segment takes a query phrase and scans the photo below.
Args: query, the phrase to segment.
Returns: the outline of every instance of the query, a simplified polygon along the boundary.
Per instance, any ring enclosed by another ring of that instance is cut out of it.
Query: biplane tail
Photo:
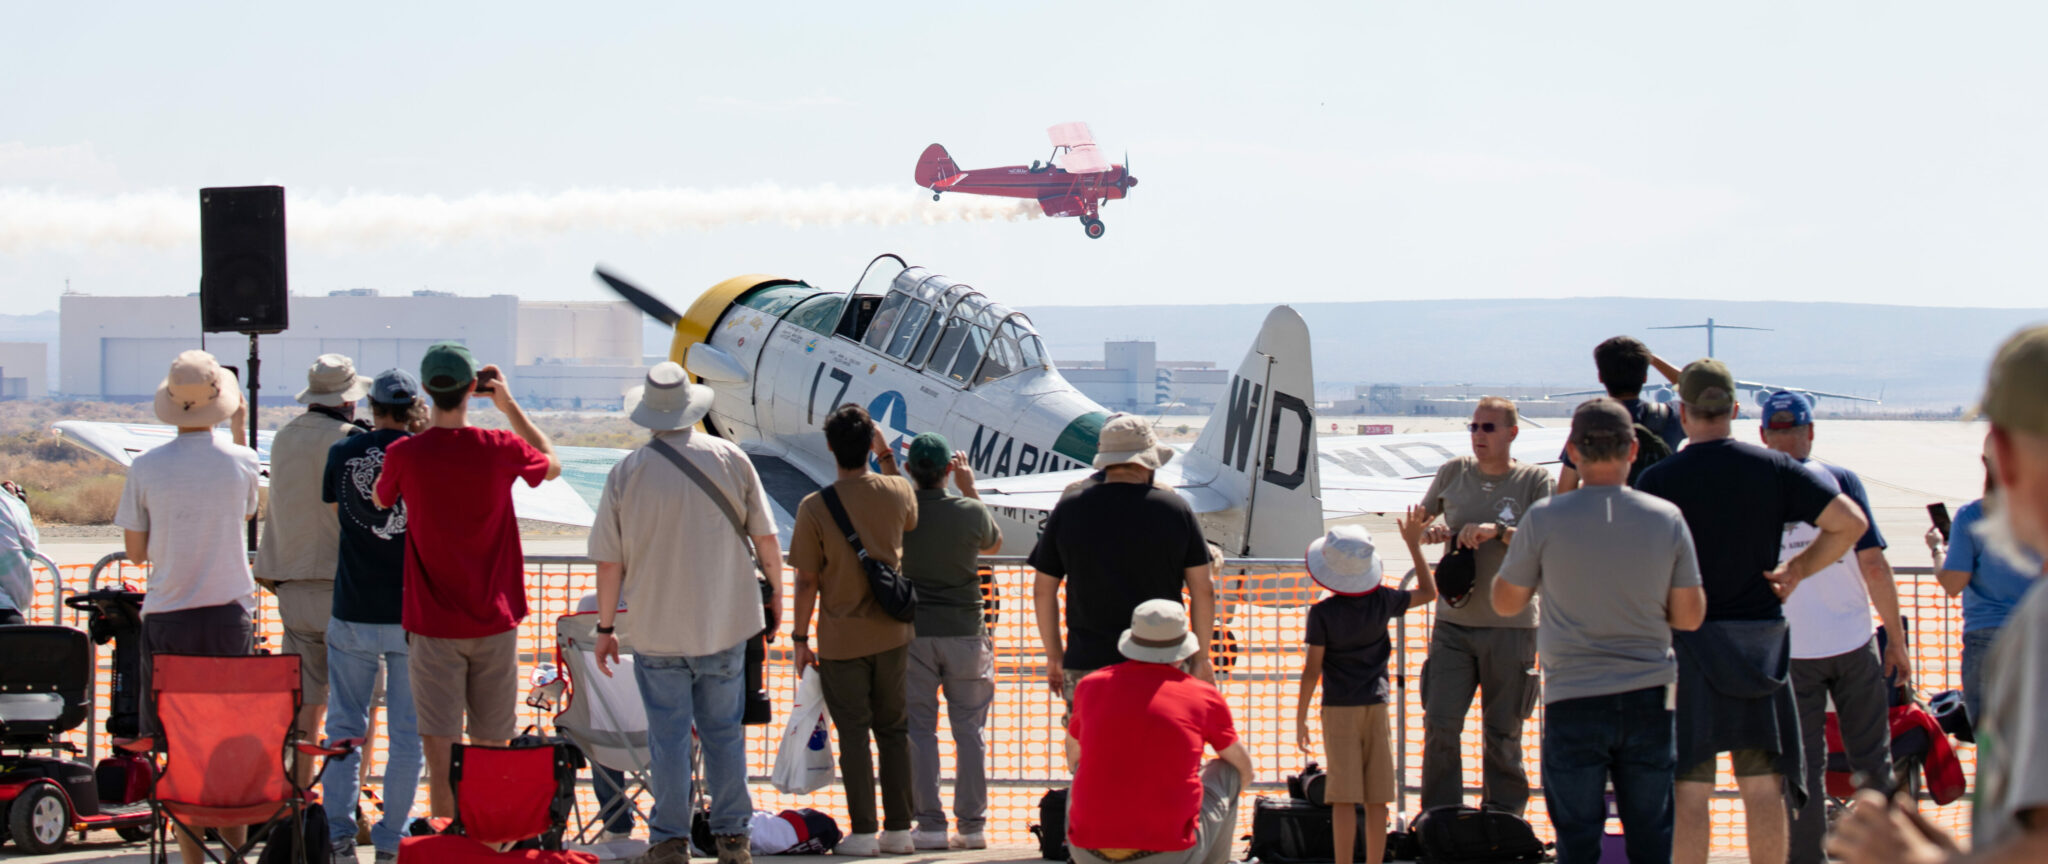
[[[947,151],[941,144],[934,143],[928,146],[922,154],[916,167],[915,181],[919,187],[932,188],[940,181],[961,174],[960,170]]]

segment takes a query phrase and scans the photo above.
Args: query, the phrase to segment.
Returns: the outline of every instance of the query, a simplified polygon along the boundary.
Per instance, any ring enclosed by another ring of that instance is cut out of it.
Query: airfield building
[[[49,346],[40,342],[0,342],[0,401],[45,398],[48,394],[47,355]]]
[[[469,297],[430,291],[387,297],[370,288],[291,298],[291,329],[260,338],[260,396],[266,404],[288,402],[304,384],[304,371],[320,353],[343,353],[355,359],[360,374],[369,375],[394,367],[416,370],[428,345],[452,339],[466,344],[480,361],[507,367],[516,397],[529,406],[551,408],[620,407],[626,390],[642,382],[640,313],[625,302],[525,302],[512,295]],[[60,393],[78,398],[133,402],[151,398],[172,358],[182,351],[203,346],[230,366],[245,366],[249,339],[233,333],[200,334],[198,296],[116,297],[67,294],[60,302]]]
[[[1209,361],[1158,361],[1156,342],[1130,340],[1105,342],[1103,360],[1059,360],[1056,364],[1063,377],[1086,395],[1111,410],[1139,413],[1209,413],[1222,397],[1228,386],[1230,372]]]

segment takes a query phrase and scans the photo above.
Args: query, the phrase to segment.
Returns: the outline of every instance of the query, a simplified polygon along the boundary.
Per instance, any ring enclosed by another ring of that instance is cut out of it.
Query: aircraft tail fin
[[[915,173],[915,181],[919,187],[931,188],[941,180],[959,174],[960,170],[947,151],[941,144],[934,143],[928,146],[919,159]]]
[[[1238,538],[1223,545],[1232,556],[1293,558],[1301,555],[1309,542],[1321,535],[1323,514],[1317,458],[1310,334],[1304,319],[1289,306],[1277,306],[1267,315],[1252,346],[1233,375],[1222,400],[1186,457],[1183,475],[1189,485],[1205,486],[1229,502],[1228,508],[1201,514],[1210,537]]]

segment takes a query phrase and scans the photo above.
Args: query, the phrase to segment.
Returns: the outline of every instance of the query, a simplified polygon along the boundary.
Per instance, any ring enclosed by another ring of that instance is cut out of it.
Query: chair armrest
[[[351,754],[363,744],[365,739],[359,737],[329,741],[325,747],[303,741],[294,745],[301,754],[315,756],[339,757]]]
[[[113,746],[118,749],[138,754],[152,752],[157,740],[152,736],[132,739],[117,739],[113,741]]]

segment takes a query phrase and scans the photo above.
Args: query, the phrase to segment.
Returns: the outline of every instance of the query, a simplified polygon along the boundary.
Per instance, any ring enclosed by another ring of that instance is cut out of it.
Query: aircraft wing
[[[1554,399],[1576,397],[1587,397],[1602,396],[1606,395],[1605,389],[1595,389],[1548,394],[1543,398],[1548,399]]]
[[[1094,144],[1092,133],[1086,122],[1074,121],[1055,125],[1048,128],[1048,134],[1052,144],[1056,147],[1077,147]]]
[[[1323,507],[1326,520],[1368,513],[1398,513],[1421,501],[1438,469],[1446,461],[1469,452],[1469,435],[1463,432],[1320,437],[1317,443]],[[1555,476],[1568,429],[1524,426],[1514,442],[1515,457],[1522,461],[1545,466]]]
[[[1796,387],[1786,387],[1756,382],[1738,380],[1737,384],[1740,389],[1759,391],[1765,393],[1781,390],[1788,390],[1816,397],[1839,399],[1877,404],[1881,404],[1881,400],[1873,398],[1826,392]]]
[[[515,512],[519,518],[577,526],[591,526],[594,521],[594,506],[609,468],[629,451],[604,448],[557,447],[557,454],[563,465],[563,475],[533,488],[516,482],[512,489]],[[61,421],[53,427],[60,438],[127,468],[136,456],[175,438],[176,430],[171,426],[90,421]],[[268,485],[271,432],[259,431],[257,439],[260,474],[259,482]],[[227,430],[216,429],[217,437],[229,438]]]

